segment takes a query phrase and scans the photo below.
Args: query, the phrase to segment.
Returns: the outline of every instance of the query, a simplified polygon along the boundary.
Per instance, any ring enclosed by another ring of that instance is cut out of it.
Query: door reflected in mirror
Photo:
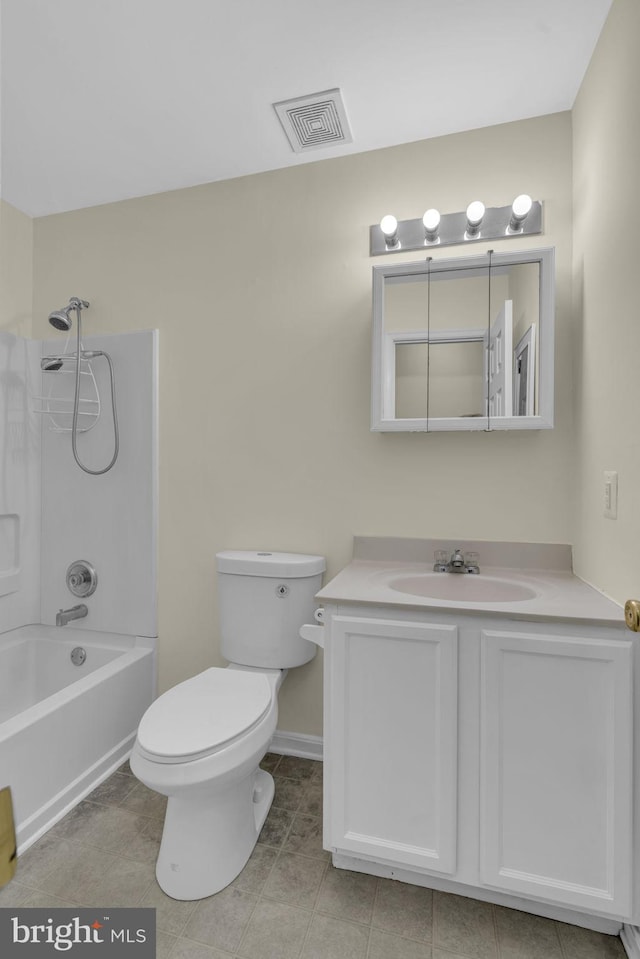
[[[374,267],[373,429],[410,430],[549,428],[553,425],[553,249],[378,267]]]

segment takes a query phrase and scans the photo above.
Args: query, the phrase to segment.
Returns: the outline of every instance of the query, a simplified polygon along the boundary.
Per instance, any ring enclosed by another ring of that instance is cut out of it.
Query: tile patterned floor
[[[274,803],[252,856],[240,876],[221,893],[199,902],[178,902],[164,895],[155,881],[154,866],[162,830],[165,799],[137,782],[126,763],[20,858],[16,879],[0,892],[0,906],[119,906],[143,905],[157,908],[158,959],[430,959],[623,959],[625,953],[619,939],[470,899],[333,868],[321,840],[322,764],[268,753],[262,765],[274,775],[276,786]]]

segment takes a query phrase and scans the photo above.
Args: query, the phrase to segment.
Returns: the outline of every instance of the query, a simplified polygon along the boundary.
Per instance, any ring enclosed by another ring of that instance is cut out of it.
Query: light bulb
[[[524,221],[530,212],[532,207],[533,202],[530,196],[526,194],[521,194],[515,198],[512,204],[511,216],[509,226],[509,232],[519,232]]]
[[[438,233],[441,217],[438,209],[430,208],[423,214],[423,223],[425,231],[426,240],[432,241],[436,239]]]
[[[380,228],[386,237],[391,237],[397,232],[397,218],[390,214],[384,216],[380,222]]]
[[[480,201],[473,201],[467,208],[466,213],[467,219],[470,226],[475,227],[479,226],[485,214],[485,205]]]
[[[514,199],[512,206],[512,212],[515,217],[522,219],[528,215],[532,207],[532,198],[526,194],[521,194]]]
[[[384,216],[380,222],[380,228],[385,238],[385,245],[387,249],[392,248],[399,248],[400,244],[398,234],[398,223],[396,217],[390,214]]]
[[[480,233],[480,226],[485,213],[485,206],[481,201],[477,200],[470,203],[466,211],[467,223],[467,227],[465,235],[465,239],[478,237]]]

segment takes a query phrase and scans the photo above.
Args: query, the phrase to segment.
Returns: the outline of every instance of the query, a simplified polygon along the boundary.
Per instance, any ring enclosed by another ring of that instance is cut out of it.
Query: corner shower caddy
[[[49,428],[52,432],[72,432],[74,397],[74,386],[76,370],[76,352],[65,353],[56,356],[63,364],[59,367],[43,368],[44,381],[49,387],[49,392],[43,389],[43,395],[34,397],[35,401],[40,404],[34,411],[48,416],[50,421]],[[90,359],[83,357],[81,349],[80,367],[81,387],[79,402],[77,432],[86,433],[95,426],[101,414],[101,400],[95,376]],[[70,388],[70,395],[65,395],[67,384]],[[56,392],[56,384],[60,384],[60,390]],[[66,379],[71,373],[73,380]]]

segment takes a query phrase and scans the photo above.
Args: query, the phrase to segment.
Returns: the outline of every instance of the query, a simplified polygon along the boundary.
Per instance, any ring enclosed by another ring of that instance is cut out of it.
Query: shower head
[[[71,311],[75,309],[78,316],[80,309],[89,307],[89,302],[80,299],[76,297],[71,297],[68,306],[56,311],[50,313],[48,319],[52,326],[61,331],[69,332],[72,326],[72,321],[70,315]]]
[[[46,356],[41,359],[41,370],[43,371],[52,372],[60,370],[63,365],[63,361],[60,357],[52,356]]]
[[[68,331],[71,329],[72,323],[70,316],[71,307],[67,307],[66,309],[55,311],[50,313],[48,319],[52,326],[61,331]]]

